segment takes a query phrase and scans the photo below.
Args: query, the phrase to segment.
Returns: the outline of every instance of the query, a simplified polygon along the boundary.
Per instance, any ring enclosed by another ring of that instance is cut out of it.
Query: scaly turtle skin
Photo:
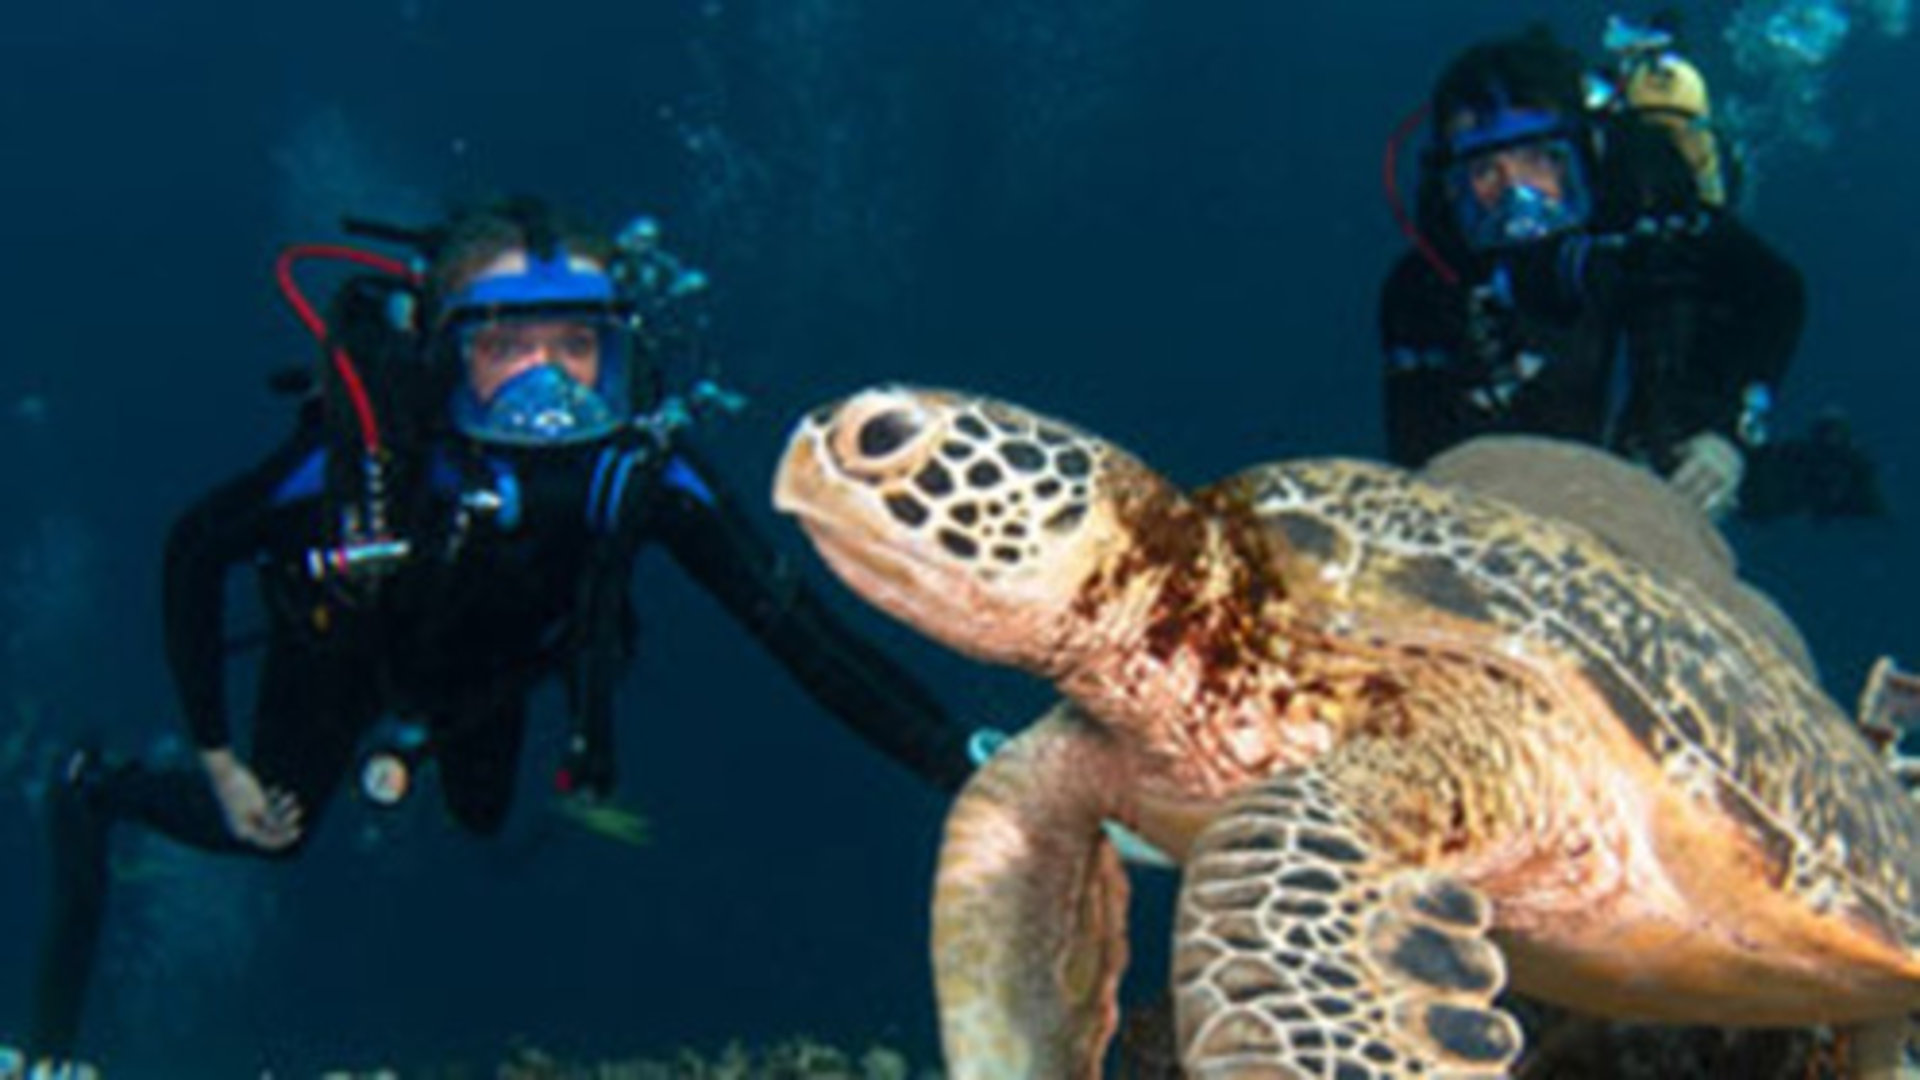
[[[1115,1023],[1115,989],[1125,960],[1126,877],[1101,827],[1118,820],[1182,862],[1173,985],[1183,1068],[1190,1077],[1505,1077],[1522,1047],[1518,1024],[1492,1000],[1505,985],[1587,1013],[1675,1022],[1759,1025],[1864,1024],[1862,1074],[1897,1068],[1900,1017],[1920,1004],[1920,817],[1874,748],[1820,690],[1775,628],[1757,628],[1698,573],[1671,572],[1620,537],[1454,485],[1359,461],[1302,461],[1257,467],[1186,496],[1109,442],[1006,404],[938,392],[883,387],[813,413],[796,429],[774,491],[842,579],[876,605],[959,651],[1048,677],[1069,699],[988,761],[952,807],[935,889],[934,952],[945,1049],[953,1077],[1095,1077]]]

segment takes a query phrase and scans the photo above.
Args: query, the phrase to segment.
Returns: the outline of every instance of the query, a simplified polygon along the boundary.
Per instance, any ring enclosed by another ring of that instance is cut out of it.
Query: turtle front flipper
[[[1516,1019],[1491,1004],[1506,979],[1504,959],[1487,937],[1491,907],[1481,894],[1442,874],[1404,866],[1385,857],[1361,817],[1343,803],[1334,786],[1310,769],[1285,773],[1242,797],[1202,833],[1188,861],[1175,940],[1176,1007],[1185,1074],[1196,1079],[1319,1076],[1374,1078],[1442,1075],[1458,1079],[1505,1077],[1523,1044]]]
[[[1125,929],[1127,879],[1101,821],[1115,812],[1111,792],[1127,790],[1120,760],[1102,734],[1064,704],[995,753],[960,793],[949,815],[937,873],[933,925],[933,955],[947,1073],[956,1080],[1042,1077],[1091,1078],[1099,1076],[1102,1057],[1118,1023],[1117,988],[1127,957]]]

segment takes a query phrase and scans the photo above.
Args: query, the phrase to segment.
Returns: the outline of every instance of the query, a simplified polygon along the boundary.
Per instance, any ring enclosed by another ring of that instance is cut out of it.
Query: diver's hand
[[[302,812],[297,800],[289,791],[263,788],[257,777],[225,747],[201,752],[201,763],[208,776],[230,832],[235,838],[263,849],[277,851],[289,847],[299,839],[302,831]]]
[[[1699,507],[1708,517],[1717,521],[1736,506],[1738,492],[1746,469],[1744,455],[1733,442],[1716,432],[1704,431],[1691,437],[1677,446],[1678,463],[1669,479],[1670,484],[1681,496]]]

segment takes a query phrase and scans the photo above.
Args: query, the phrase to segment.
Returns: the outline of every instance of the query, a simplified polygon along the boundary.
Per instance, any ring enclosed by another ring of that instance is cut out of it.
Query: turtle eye
[[[917,417],[908,410],[895,408],[882,411],[863,421],[856,432],[856,445],[860,453],[868,459],[882,459],[896,453],[907,445],[920,433],[921,427]]]

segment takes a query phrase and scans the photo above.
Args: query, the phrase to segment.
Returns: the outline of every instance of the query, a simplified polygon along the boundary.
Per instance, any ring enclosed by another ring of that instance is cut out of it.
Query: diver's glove
[[[1731,440],[1716,432],[1703,431],[1685,440],[1675,448],[1676,464],[1669,476],[1669,483],[1683,498],[1697,506],[1710,518],[1717,521],[1734,508],[1746,470],[1745,455]]]
[[[1870,518],[1886,516],[1888,509],[1878,478],[1877,466],[1856,443],[1846,419],[1836,412],[1820,416],[1807,435],[1770,443],[1754,451],[1750,473],[1741,495],[1741,517],[1761,521],[1802,514],[1820,520],[1835,518]]]
[[[610,747],[590,739],[583,733],[576,733],[570,740],[562,763],[555,776],[555,788],[562,795],[580,797],[596,801],[610,800],[615,792],[617,778],[614,757]]]

